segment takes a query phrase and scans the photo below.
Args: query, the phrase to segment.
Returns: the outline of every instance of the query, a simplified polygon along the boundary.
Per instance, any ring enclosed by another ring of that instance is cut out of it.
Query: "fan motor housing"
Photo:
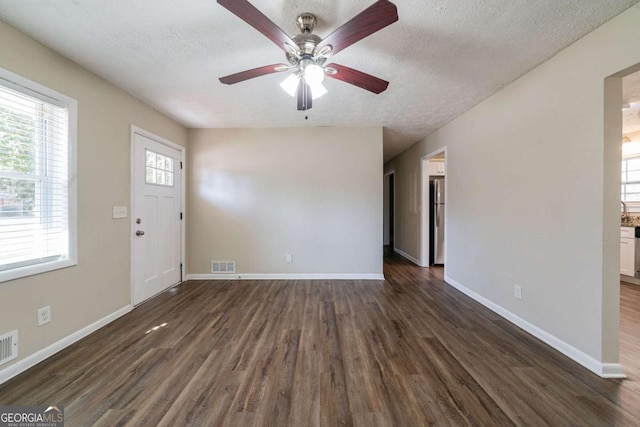
[[[309,13],[303,13],[297,17],[296,23],[301,32],[300,34],[295,35],[292,39],[298,48],[299,50],[299,56],[295,56],[288,53],[286,55],[289,62],[293,65],[297,65],[301,57],[302,58],[309,58],[314,56],[316,47],[322,40],[319,36],[312,34],[317,20],[313,14]]]
[[[293,40],[299,48],[302,55],[307,54],[312,55],[315,49],[318,44],[322,39],[318,36],[314,34],[308,33],[303,33],[297,35],[293,37]]]

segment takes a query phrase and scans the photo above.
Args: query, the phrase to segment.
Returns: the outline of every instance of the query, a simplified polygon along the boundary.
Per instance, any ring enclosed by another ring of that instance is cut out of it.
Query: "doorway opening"
[[[446,211],[447,192],[446,179],[447,163],[446,146],[421,157],[421,228],[421,245],[420,265],[424,267],[431,266],[446,266],[447,216]]]
[[[640,330],[640,166],[640,73],[640,63],[634,72],[621,76],[621,87],[611,89],[622,93],[622,105],[617,107],[622,116],[618,128],[622,136],[618,140],[621,147],[622,158],[618,160],[621,172],[618,184],[620,189],[620,214],[621,220],[619,232],[620,254],[619,284],[618,361],[632,377],[640,377],[640,336],[637,331]]]
[[[383,244],[389,252],[393,252],[395,249],[395,235],[396,231],[395,224],[395,171],[392,171],[384,175],[383,190]]]

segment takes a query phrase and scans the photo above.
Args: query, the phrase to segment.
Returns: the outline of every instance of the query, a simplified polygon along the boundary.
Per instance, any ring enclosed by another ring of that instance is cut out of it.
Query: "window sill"
[[[77,260],[69,258],[69,259],[60,260],[22,267],[0,272],[0,283],[48,272],[52,271],[77,265]]]

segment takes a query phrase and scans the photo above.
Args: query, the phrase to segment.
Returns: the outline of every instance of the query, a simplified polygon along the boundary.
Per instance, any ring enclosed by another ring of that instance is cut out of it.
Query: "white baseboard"
[[[626,378],[621,365],[617,364],[603,363],[558,338],[523,319],[504,308],[496,304],[456,281],[449,276],[445,276],[445,282],[462,292],[473,299],[522,329],[578,363],[598,375],[604,378]]]
[[[0,384],[5,382],[32,367],[58,352],[69,346],[113,321],[132,310],[134,306],[128,305],[81,329],[42,349],[20,360],[4,369],[0,370]]]
[[[394,248],[394,252],[398,254],[417,265],[422,267],[420,260],[419,260],[397,248]]]
[[[234,274],[187,274],[185,280],[384,280],[384,274],[372,274],[368,273],[364,274],[248,274],[236,273]]]
[[[602,366],[601,373],[597,374],[604,378],[626,378],[626,375],[624,373],[622,364],[615,363],[617,364],[607,363],[601,363]]]

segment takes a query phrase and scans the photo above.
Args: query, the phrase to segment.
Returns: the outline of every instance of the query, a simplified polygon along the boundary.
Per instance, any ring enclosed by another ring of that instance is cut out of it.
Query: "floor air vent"
[[[211,273],[235,273],[236,265],[235,261],[212,261],[211,266]]]
[[[0,365],[8,362],[13,359],[17,358],[18,352],[18,331],[16,330],[0,336]]]

